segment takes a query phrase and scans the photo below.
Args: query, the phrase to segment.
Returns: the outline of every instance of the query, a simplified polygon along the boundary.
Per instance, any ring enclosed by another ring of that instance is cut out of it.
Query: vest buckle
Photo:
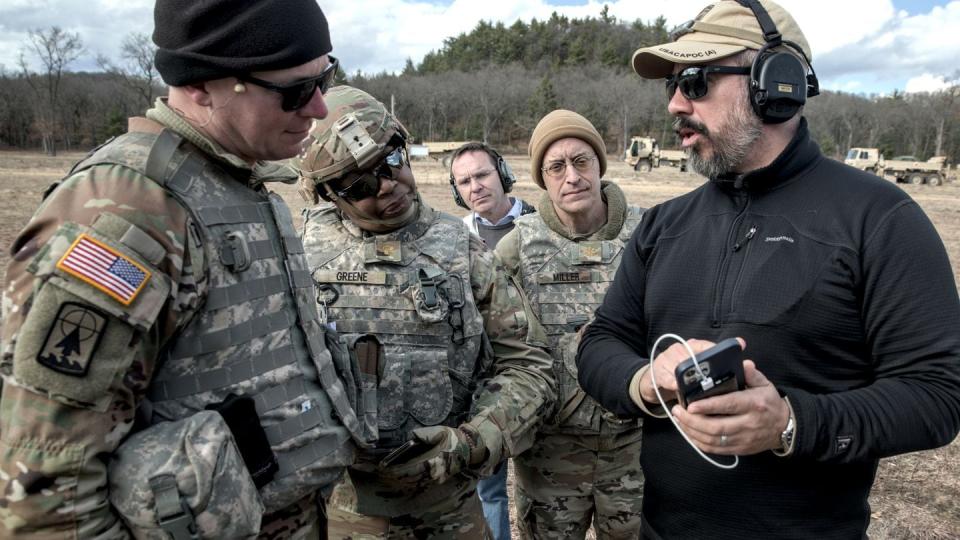
[[[421,294],[424,305],[427,309],[434,309],[439,306],[438,287],[437,288],[438,283],[436,279],[428,276],[424,269],[420,268],[418,272],[418,280],[421,286]]]
[[[238,273],[242,272],[250,267],[252,260],[249,247],[243,234],[237,231],[233,231],[225,233],[223,243],[220,250],[220,260],[231,272]]]

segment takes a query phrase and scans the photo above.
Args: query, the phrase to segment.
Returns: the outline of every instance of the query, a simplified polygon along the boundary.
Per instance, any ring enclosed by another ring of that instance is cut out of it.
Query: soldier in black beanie
[[[155,9],[155,27],[153,39],[157,46],[155,64],[164,81],[171,86],[181,86],[255,72],[293,68],[327,54],[332,50],[326,18],[314,0],[158,0]]]
[[[271,162],[297,156],[314,121],[328,115],[323,95],[337,73],[326,18],[314,0],[156,0],[156,67],[171,89],[142,117],[130,119],[129,130],[72,167],[69,177],[49,188],[33,221],[20,233],[1,302],[0,359],[4,390],[0,396],[0,537],[149,538],[181,540],[326,537],[325,501],[357,451],[375,438],[369,422],[359,422],[356,412],[366,390],[350,370],[347,345],[326,347],[336,339],[321,323],[307,263],[290,214],[281,197],[265,189],[265,182],[297,178]],[[355,340],[369,358],[377,358],[376,343]]]
[[[155,64],[164,81],[171,86],[168,104],[195,128],[246,162],[287,159],[298,153],[314,118],[324,118],[326,110],[317,88],[328,88],[336,74],[335,60],[328,56],[331,46],[327,21],[315,0],[158,0],[155,7],[155,27],[153,38],[157,46]]]

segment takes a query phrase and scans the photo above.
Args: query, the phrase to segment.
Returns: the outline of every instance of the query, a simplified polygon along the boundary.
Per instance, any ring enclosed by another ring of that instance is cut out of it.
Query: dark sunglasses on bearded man
[[[691,101],[704,97],[708,91],[708,75],[715,74],[749,75],[752,69],[748,67],[724,66],[714,66],[691,66],[683,68],[677,73],[665,77],[665,86],[668,100],[673,98],[678,87],[683,96]]]

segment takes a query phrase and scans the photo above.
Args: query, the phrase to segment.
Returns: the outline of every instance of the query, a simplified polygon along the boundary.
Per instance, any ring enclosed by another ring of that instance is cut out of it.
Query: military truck
[[[648,172],[654,167],[658,167],[665,162],[671,166],[678,166],[682,172],[686,170],[686,153],[682,150],[661,150],[655,138],[636,136],[631,138],[630,142],[624,154],[624,162],[630,164],[636,172]]]
[[[663,164],[665,163],[670,166],[675,167],[679,167],[680,171],[687,171],[687,153],[683,150],[660,150],[660,163]]]
[[[933,186],[941,185],[948,178],[948,169],[945,156],[935,156],[925,161],[909,159],[913,156],[903,156],[899,159],[886,160],[877,148],[864,148],[856,147],[850,149],[844,161],[847,165],[869,172],[898,183],[909,183],[917,185],[927,184]]]
[[[463,141],[442,141],[440,142],[423,142],[422,144],[426,146],[430,157],[431,157],[442,163],[444,167],[450,167],[450,160],[454,151],[466,143]]]
[[[658,167],[660,159],[660,151],[656,139],[649,137],[632,137],[629,145],[625,152],[624,161],[633,167],[634,170],[640,172],[648,172],[654,167]]]
[[[439,162],[445,167],[449,167],[453,152],[466,142],[461,141],[426,141],[409,145],[408,152],[411,158],[420,159],[428,157],[432,158]]]

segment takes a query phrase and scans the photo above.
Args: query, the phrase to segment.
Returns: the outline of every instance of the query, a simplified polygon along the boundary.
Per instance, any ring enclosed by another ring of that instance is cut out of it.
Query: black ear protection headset
[[[735,0],[741,5],[751,9],[760,26],[765,42],[752,63],[750,75],[750,102],[754,111],[759,115],[764,123],[775,124],[784,122],[793,117],[804,104],[807,98],[819,95],[819,83],[813,68],[802,47],[791,41],[783,39],[771,17],[758,0]],[[788,52],[772,50],[782,45],[789,46],[799,53],[803,60]]]
[[[481,151],[486,153],[491,159],[495,166],[495,170],[501,182],[504,193],[509,193],[516,181],[516,177],[509,166],[500,154],[486,143],[478,142],[467,143],[456,150],[453,154],[450,161],[451,167],[449,177],[449,181],[454,199],[457,205],[465,209],[470,209],[457,190],[456,183],[452,170],[453,162],[461,155],[473,151]]]

